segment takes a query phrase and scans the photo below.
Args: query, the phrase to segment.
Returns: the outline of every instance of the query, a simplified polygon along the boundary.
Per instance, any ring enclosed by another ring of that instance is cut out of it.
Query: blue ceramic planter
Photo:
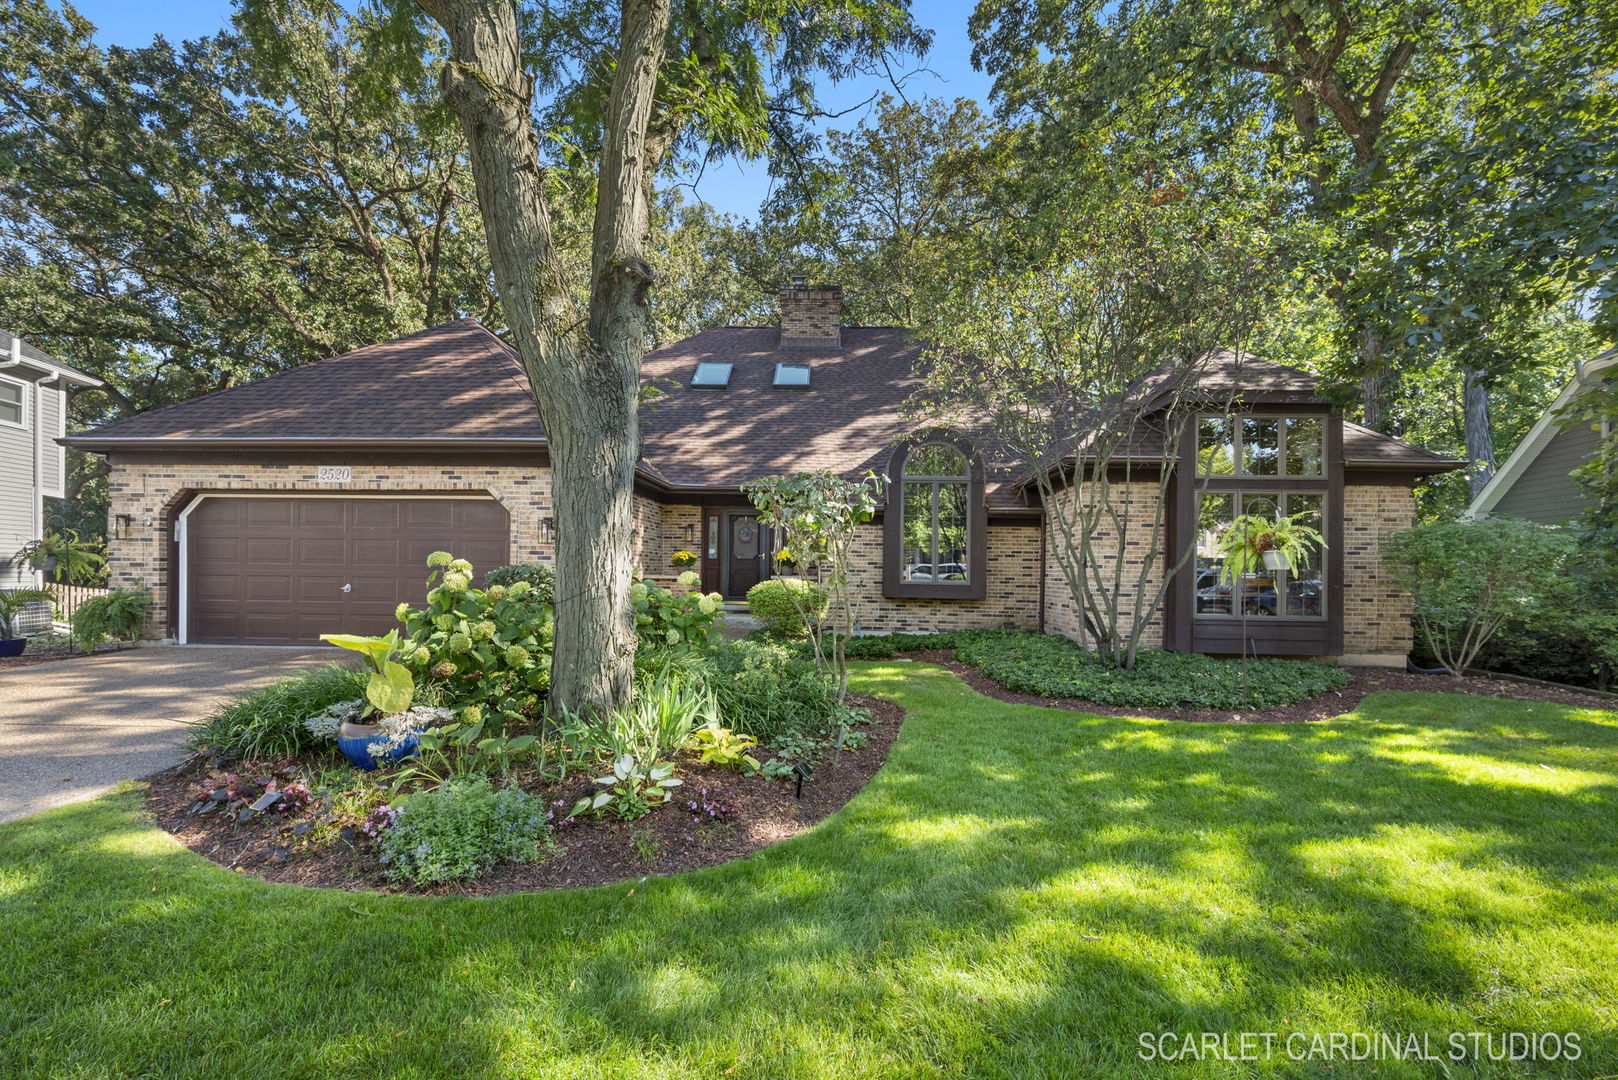
[[[410,736],[391,752],[384,755],[379,759],[371,754],[369,749],[372,743],[385,741],[377,725],[354,724],[345,722],[339,728],[337,738],[338,748],[355,767],[368,771],[376,770],[380,760],[395,761],[414,755],[418,749],[419,739],[414,735]]]
[[[28,639],[22,638],[0,640],[0,658],[5,658],[21,656],[25,650]]]

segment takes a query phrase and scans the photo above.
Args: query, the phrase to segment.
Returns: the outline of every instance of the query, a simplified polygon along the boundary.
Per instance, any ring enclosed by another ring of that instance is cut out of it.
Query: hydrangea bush
[[[688,646],[705,644],[712,639],[723,611],[723,598],[718,592],[705,594],[695,590],[678,594],[647,580],[634,583],[630,591],[637,632],[643,644],[654,646]],[[700,575],[693,571],[684,571],[676,579],[679,584],[690,589],[700,583]]]
[[[462,721],[499,723],[529,719],[537,712],[548,686],[553,630],[552,608],[540,599],[542,593],[527,580],[480,589],[472,587],[473,565],[442,551],[428,556],[427,607],[418,609],[401,602],[396,614],[407,630],[399,651],[402,663],[441,686],[447,702],[458,707]]]

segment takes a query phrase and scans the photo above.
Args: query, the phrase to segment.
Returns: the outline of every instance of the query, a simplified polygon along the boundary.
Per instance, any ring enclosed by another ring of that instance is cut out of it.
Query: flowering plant
[[[401,602],[396,613],[407,629],[399,651],[404,664],[440,684],[449,703],[476,709],[468,723],[485,716],[495,725],[526,719],[538,709],[540,698],[548,688],[553,622],[551,607],[541,599],[545,594],[526,580],[480,589],[472,587],[473,565],[446,552],[435,552],[428,556],[427,607],[418,609]]]
[[[703,644],[710,640],[723,609],[723,598],[718,592],[706,594],[695,591],[678,594],[647,580],[632,584],[630,594],[637,632],[642,642],[649,645],[686,646]],[[693,589],[700,584],[700,575],[687,569],[677,577],[678,584]]]
[[[693,552],[682,550],[674,553],[671,558],[672,564],[678,568],[685,568],[694,565],[698,560],[698,556]]]

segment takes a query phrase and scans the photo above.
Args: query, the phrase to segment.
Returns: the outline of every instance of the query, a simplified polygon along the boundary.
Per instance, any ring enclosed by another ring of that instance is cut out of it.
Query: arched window
[[[936,437],[901,447],[895,454],[885,522],[886,542],[885,593],[890,596],[947,596],[982,598],[984,526],[982,471],[964,446],[951,439]]]

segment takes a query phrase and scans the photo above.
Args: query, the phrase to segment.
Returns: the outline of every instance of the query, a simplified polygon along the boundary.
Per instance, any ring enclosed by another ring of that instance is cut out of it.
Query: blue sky
[[[933,50],[923,62],[910,64],[910,76],[903,83],[907,97],[973,98],[986,105],[990,80],[972,69],[966,23],[973,5],[969,0],[920,0],[913,5],[918,20],[935,32]],[[207,34],[226,27],[233,9],[229,0],[172,0],[160,5],[132,3],[127,0],[77,0],[77,9],[97,27],[101,44],[143,45],[159,34],[175,41]],[[763,162],[732,162],[709,165],[698,181],[695,194],[726,213],[750,217],[767,194],[769,179]],[[885,80],[862,80],[827,86],[823,95],[825,108],[834,113],[854,106],[887,86]],[[852,128],[862,114],[855,112],[829,123],[829,127]]]

